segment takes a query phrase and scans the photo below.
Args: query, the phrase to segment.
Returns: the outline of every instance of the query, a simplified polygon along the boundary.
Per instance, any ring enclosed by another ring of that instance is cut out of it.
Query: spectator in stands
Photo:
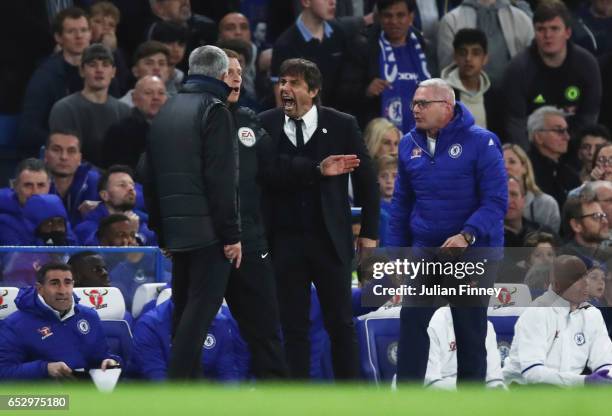
[[[95,310],[78,305],[78,299],[73,293],[73,280],[70,266],[60,263],[49,263],[42,266],[38,272],[36,286],[22,288],[15,301],[19,310],[4,320],[0,334],[0,378],[4,380],[13,379],[29,380],[50,378],[65,379],[74,378],[73,369],[107,368],[119,365],[122,361],[119,357],[111,355],[97,314]]]
[[[69,130],[59,130],[51,132],[46,143],[44,157],[44,162],[51,175],[52,182],[49,193],[58,195],[62,200],[68,214],[71,225],[76,226],[81,222],[83,215],[88,213],[91,207],[90,201],[98,201],[97,184],[101,175],[90,163],[82,161],[81,142],[77,133]]]
[[[592,0],[583,2],[579,8],[575,11],[575,18],[588,29],[581,33],[582,37],[575,37],[574,41],[578,44],[586,48],[592,44],[594,44],[591,52],[598,57],[608,53],[612,52],[612,3],[608,0]]]
[[[447,390],[455,390],[457,382],[457,345],[452,315],[450,307],[446,306],[436,310],[432,317],[427,330],[430,342],[428,362],[424,385],[431,388]],[[486,386],[490,388],[505,388],[503,377],[500,355],[497,346],[497,340],[495,331],[491,322],[487,322],[487,330],[485,342],[486,348]]]
[[[92,251],[81,251],[72,255],[68,261],[68,265],[71,266],[74,282],[74,287],[106,287],[110,285],[108,269],[103,257],[99,253]]]
[[[48,136],[49,130],[49,115],[54,104],[65,96],[83,90],[83,80],[78,73],[82,55],[90,43],[91,33],[86,14],[83,10],[76,8],[69,8],[63,10],[54,17],[53,28],[54,39],[61,51],[51,56],[34,72],[25,92],[23,110],[20,122],[20,133],[19,146],[30,155],[36,155],[40,146],[44,144]]]
[[[388,223],[390,216],[391,204],[397,172],[398,164],[397,156],[384,155],[374,160],[376,161],[377,167],[377,174],[379,186],[379,192],[381,197],[380,206],[379,246],[383,248],[386,244]]]
[[[569,164],[560,158],[567,153],[569,140],[568,126],[563,112],[551,106],[545,106],[539,108],[530,115],[527,122],[527,126],[529,134],[529,140],[532,144],[529,157],[533,165],[536,183],[542,191],[552,196],[557,202],[559,207],[563,206],[569,191],[580,185],[580,181],[578,175]]]
[[[274,44],[271,67],[271,76],[274,86],[277,105],[280,105],[279,86],[280,67],[283,62],[290,58],[303,58],[314,62],[321,70],[323,83],[320,94],[322,103],[327,106],[336,106],[343,100],[338,95],[338,88],[342,83],[342,67],[346,52],[347,42],[345,34],[334,20],[335,14],[335,3],[329,0],[311,0],[302,2],[302,11],[293,24],[279,36]]]
[[[188,55],[196,48],[201,45],[213,44],[217,38],[217,24],[211,19],[202,15],[192,13],[190,0],[176,0],[172,1],[162,0],[149,0],[152,14],[152,21],[148,27],[146,33],[146,40],[152,39],[152,34],[158,24],[162,22],[171,22],[179,24],[188,29],[188,36],[186,52]]]
[[[188,30],[179,24],[171,22],[161,22],[155,26],[150,39],[165,44],[169,51],[168,62],[168,77],[166,84],[167,95],[170,97],[176,95],[183,82],[185,74],[182,70],[177,67],[183,62],[186,50],[186,44],[188,36]]]
[[[133,75],[137,81],[146,76],[155,76],[161,78],[165,84],[169,77],[169,68],[168,64],[170,56],[170,51],[168,47],[161,42],[153,41],[148,41],[139,45],[134,55],[132,70]],[[134,89],[131,89],[119,100],[131,107],[134,107],[133,96]]]
[[[586,277],[588,294],[587,301],[594,306],[600,306],[605,290],[607,270],[604,265],[594,262],[594,264],[588,269]]]
[[[135,230],[131,223],[130,219],[127,215],[116,213],[115,214],[111,214],[101,219],[96,232],[96,237],[101,246],[116,247],[138,246],[138,242]]]
[[[130,115],[110,127],[106,134],[102,148],[103,154],[103,161],[102,168],[117,164],[126,165],[135,170],[141,155],[146,149],[147,137],[152,119],[156,115],[167,99],[166,89],[163,80],[156,76],[147,75],[139,79],[131,93],[134,106]]]
[[[458,31],[464,28],[478,28],[486,34],[489,46],[489,58],[485,69],[495,89],[501,81],[505,70],[510,60],[527,48],[534,37],[534,31],[530,17],[522,10],[514,6],[508,0],[464,0],[462,4],[442,17],[439,26],[437,51],[439,68],[444,68],[451,64],[453,59],[453,41]]]
[[[576,255],[593,260],[602,261],[606,261],[610,256],[610,251],[602,248],[602,242],[609,238],[609,234],[610,230],[607,216],[592,194],[581,192],[580,196],[568,198],[563,208],[563,228],[565,237],[569,240],[562,248],[562,253]]]
[[[129,69],[125,60],[123,51],[118,46],[117,42],[116,29],[121,17],[119,9],[114,4],[109,1],[98,1],[92,5],[89,11],[89,21],[91,29],[91,43],[101,43],[112,51],[116,68],[115,81],[115,88],[111,87],[110,92],[113,96],[118,97],[122,96],[128,89],[129,75]]]
[[[598,124],[586,126],[578,132],[577,137],[579,141],[578,159],[581,165],[580,176],[580,181],[586,181],[598,179],[600,171],[593,172],[594,164],[594,155],[597,148],[609,143],[610,143],[611,138],[609,130],[603,125]],[[590,176],[592,172],[595,176]]]
[[[407,133],[414,125],[414,119],[409,105],[419,82],[430,78],[421,41],[412,27],[416,5],[415,0],[379,0],[377,3],[380,26],[371,26],[364,35],[357,38],[350,48],[349,61],[346,66],[342,87],[339,93],[346,97],[346,111],[357,115],[362,127],[375,117],[386,117],[403,133]]]
[[[550,195],[543,192],[538,186],[535,181],[533,166],[525,151],[518,145],[508,143],[502,146],[507,174],[519,179],[526,192],[525,195],[525,205],[522,216],[530,221],[551,228],[555,233],[559,232],[561,220],[559,206],[554,198]]]
[[[377,158],[384,156],[384,155],[397,156],[399,143],[401,138],[401,133],[390,121],[381,117],[380,118],[376,118],[369,122],[364,132],[364,140],[370,157]]]
[[[537,290],[542,291],[546,290],[550,284],[549,277],[550,268],[555,258],[558,244],[556,238],[552,234],[544,232],[538,232],[528,235],[524,242],[527,252],[526,259],[522,268],[526,272],[524,282],[531,289],[532,293]],[[537,267],[538,271],[531,271]],[[546,268],[542,270],[541,266]],[[546,273],[542,272],[546,269]]]
[[[110,126],[125,117],[129,115],[129,107],[108,94],[108,90],[115,73],[114,59],[109,49],[100,44],[94,44],[86,49],[81,60],[81,74],[84,79],[84,89],[62,99],[53,106],[49,120],[51,130],[72,130],[76,132],[81,140],[83,158],[95,165],[102,163],[101,151],[104,135]]]
[[[171,298],[140,317],[134,328],[134,344],[133,363],[135,372],[140,376],[148,380],[157,381],[166,380],[170,353],[172,316],[174,305]],[[203,377],[209,379],[228,382],[241,380],[233,339],[231,320],[219,311],[212,322],[207,334],[203,345],[201,364]]]
[[[578,257],[565,255],[557,258],[553,264],[550,289],[523,311],[515,326],[515,332],[510,353],[503,370],[506,383],[516,382],[522,384],[548,384],[564,386],[573,386],[589,384],[612,384],[612,379],[607,372],[612,369],[612,345],[599,310],[585,303],[587,296],[586,266]],[[592,372],[589,376],[582,375],[585,366]]]
[[[79,241],[84,245],[97,245],[95,235],[99,223],[102,219],[110,214],[122,214],[130,216],[134,213],[138,218],[139,223],[137,237],[139,242],[144,245],[155,245],[157,240],[155,234],[147,227],[148,217],[145,213],[135,209],[137,195],[132,171],[129,167],[121,165],[113,165],[102,174],[98,183],[98,192],[102,202],[92,211],[85,217],[83,221],[76,227],[75,232]]]
[[[453,41],[454,55],[454,62],[442,70],[441,77],[451,85],[455,91],[456,100],[463,102],[475,118],[475,123],[480,126],[491,130],[495,123],[494,117],[500,118],[495,112],[496,103],[494,103],[490,93],[491,83],[487,74],[483,69],[488,61],[487,36],[479,29],[464,28],[458,31]]]
[[[257,46],[252,42],[251,35],[250,25],[247,17],[240,13],[227,13],[219,22],[219,36],[218,41],[231,40],[240,40],[246,43],[250,49],[249,60],[245,62],[246,65],[242,67],[243,71],[242,83],[244,91],[251,97],[256,97],[255,85],[256,65],[259,53]]]
[[[520,145],[527,150],[530,145],[525,134],[527,116],[541,106],[555,106],[561,109],[569,116],[568,121],[572,131],[577,131],[585,125],[595,123],[598,117],[602,91],[598,64],[594,57],[587,51],[569,41],[571,33],[571,17],[566,7],[561,1],[553,0],[540,3],[535,12],[533,22],[535,30],[535,40],[530,47],[516,56],[509,65],[504,76],[503,89],[506,99],[506,141]]]
[[[0,214],[21,215],[21,211],[26,202],[32,195],[49,193],[50,185],[50,176],[48,171],[43,162],[38,159],[32,158],[22,160],[17,166],[15,173],[15,179],[13,185],[13,189],[5,188],[0,189]]]

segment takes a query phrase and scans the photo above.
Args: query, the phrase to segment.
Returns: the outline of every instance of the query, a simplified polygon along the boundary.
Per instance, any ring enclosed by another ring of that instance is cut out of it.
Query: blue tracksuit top
[[[104,359],[111,358],[121,363],[122,359],[110,353],[97,313],[92,309],[78,305],[78,297],[74,296],[74,315],[62,322],[49,307],[40,302],[35,286],[21,288],[15,301],[18,309],[3,321],[0,331],[0,380],[11,379],[40,379],[48,377],[47,363],[63,361],[72,369],[85,368],[98,368]]]
[[[474,118],[463,104],[458,102],[455,107],[455,115],[448,125],[439,131],[434,155],[429,154],[425,132],[415,128],[403,137],[399,146],[398,170],[392,202],[386,246],[405,247],[440,247],[448,237],[465,230],[476,236],[476,247],[503,247],[503,221],[507,208],[507,177],[500,142],[496,135],[474,124]]]

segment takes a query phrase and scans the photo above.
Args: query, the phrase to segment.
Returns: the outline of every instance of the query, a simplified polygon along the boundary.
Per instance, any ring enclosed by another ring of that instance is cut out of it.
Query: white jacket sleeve
[[[446,345],[443,340],[440,339],[436,330],[430,325],[427,330],[429,336],[430,344],[428,361],[426,373],[424,381],[424,386],[429,387],[448,390],[455,389],[456,385],[456,378],[450,377],[443,377],[442,372],[442,363],[446,361],[442,356],[443,352],[442,345]]]
[[[604,369],[609,369],[612,373],[612,342],[609,337],[606,326],[600,311],[593,306],[593,311],[589,313],[589,323],[594,329],[592,337],[593,341],[589,353],[589,357],[587,365],[592,372],[595,372]]]

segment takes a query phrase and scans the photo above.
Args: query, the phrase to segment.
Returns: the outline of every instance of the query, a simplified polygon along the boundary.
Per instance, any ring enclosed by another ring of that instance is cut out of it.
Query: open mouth
[[[285,111],[291,111],[295,110],[296,106],[295,100],[290,96],[286,95],[282,95],[281,98],[283,107]]]

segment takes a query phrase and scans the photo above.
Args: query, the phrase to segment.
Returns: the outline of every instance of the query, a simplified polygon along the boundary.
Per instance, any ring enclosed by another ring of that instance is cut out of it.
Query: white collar
[[[315,129],[318,121],[318,113],[317,106],[313,105],[309,111],[304,114],[301,118],[304,123],[304,129],[309,131],[314,127]],[[285,124],[290,123],[291,118],[285,114]]]
[[[39,294],[38,293],[38,298],[41,303],[55,314],[60,321],[64,321],[73,316],[75,312],[74,313],[75,301],[73,296],[72,303],[70,309],[63,317],[61,316],[59,311],[56,310],[50,306],[45,302],[43,297]]]

